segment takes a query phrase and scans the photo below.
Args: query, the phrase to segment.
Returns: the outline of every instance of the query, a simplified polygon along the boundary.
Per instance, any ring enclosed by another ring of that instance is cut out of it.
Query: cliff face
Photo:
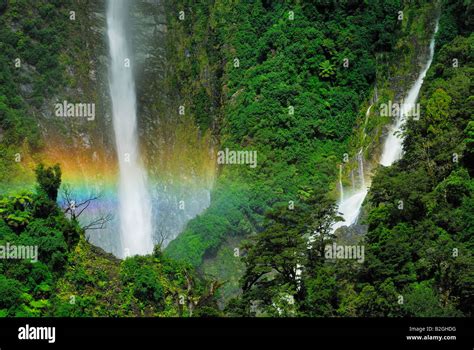
[[[223,294],[227,297],[237,292],[242,260],[234,254],[242,239],[264,230],[264,214],[277,204],[296,203],[313,194],[332,192],[336,200],[336,181],[338,169],[346,154],[349,159],[343,170],[344,184],[350,184],[352,171],[357,176],[357,167],[377,159],[378,149],[385,136],[385,127],[392,120],[380,117],[379,104],[399,100],[419,73],[419,65],[423,63],[434,17],[433,4],[404,2],[318,5],[310,2],[298,5],[262,2],[252,4],[240,3],[189,4],[185,1],[178,1],[170,25],[175,39],[174,46],[181,91],[192,97],[202,96],[207,103],[220,148],[258,150],[259,165],[256,171],[246,167],[221,166],[213,195],[213,200],[205,214],[190,222],[186,229],[166,250],[171,257],[186,260],[204,271],[229,281]],[[364,126],[367,107],[376,100]],[[363,162],[356,160],[362,146]],[[178,20],[179,11],[184,11],[184,20]],[[346,57],[351,62],[346,68],[342,63]],[[199,106],[192,105],[192,111],[200,111]],[[184,59],[180,52],[190,56],[190,60]],[[396,18],[402,9],[403,19]],[[206,80],[207,71],[213,79]],[[288,16],[294,14],[294,23]]]
[[[377,77],[371,97],[362,107],[358,121],[350,141],[349,153],[355,154],[364,147],[364,161],[368,167],[375,165],[379,161],[382,141],[387,137],[387,126],[393,122],[393,116],[387,116],[380,112],[388,103],[395,104],[403,104],[405,98],[410,87],[417,78],[421,70],[426,63],[429,49],[429,41],[434,31],[436,20],[439,15],[439,7],[435,4],[428,3],[417,7],[406,7],[403,15],[407,18],[403,21],[401,34],[396,44],[393,51],[390,55],[378,55]],[[358,165],[355,161],[348,169]],[[367,108],[372,105],[370,112],[366,114]]]
[[[166,245],[180,233],[186,222],[204,210],[210,203],[210,189],[213,183],[214,169],[211,152],[211,140],[209,131],[201,131],[195,122],[194,116],[186,112],[186,106],[172,84],[176,81],[172,62],[167,52],[169,41],[167,29],[165,4],[161,1],[137,1],[130,4],[129,25],[134,56],[130,58],[136,79],[138,128],[142,159],[148,174],[149,189],[152,199],[155,243]],[[91,241],[119,255],[121,249],[117,241],[117,228],[115,219],[108,229],[91,237]],[[107,47],[105,29],[91,29],[101,34],[101,50]],[[99,68],[105,78],[108,58],[106,54],[98,61],[102,63]],[[105,129],[109,134],[112,127],[110,120],[110,112],[107,113]],[[93,15],[103,19],[105,5],[103,3],[99,12]],[[110,111],[110,97],[106,96],[103,101]],[[108,92],[107,83],[99,86],[101,92]],[[114,205],[115,201],[106,200],[105,209]],[[184,105],[184,111],[180,113],[180,105]],[[106,25],[103,20],[98,25]]]
[[[168,30],[168,22],[172,14],[164,1],[138,1],[133,6],[131,17],[133,32],[133,43],[135,50],[139,124],[139,132],[144,162],[148,171],[154,202],[153,209],[158,241],[164,240],[165,245],[179,234],[188,220],[200,213],[210,204],[210,190],[213,184],[215,169],[212,153],[212,141],[210,129],[201,129],[196,121],[196,117],[186,100],[189,96],[184,96],[176,87],[177,78],[176,73],[176,62],[173,55],[175,44]]]
[[[139,137],[143,163],[147,170],[155,223],[155,241],[166,245],[183,230],[187,222],[209,206],[211,199],[210,193],[216,174],[215,154],[219,143],[233,147],[261,147],[260,154],[271,165],[275,156],[265,143],[275,143],[271,135],[283,139],[288,135],[280,135],[279,125],[272,126],[275,132],[263,136],[269,140],[259,143],[249,134],[239,141],[236,119],[248,114],[251,124],[257,115],[265,122],[272,113],[263,112],[258,102],[266,91],[266,79],[253,83],[259,86],[251,100],[242,100],[255,86],[244,86],[236,90],[235,85],[246,81],[233,66],[233,57],[240,51],[249,58],[240,57],[244,66],[252,63],[255,67],[279,61],[276,48],[253,57],[232,33],[232,24],[220,26],[238,10],[238,5],[207,4],[191,5],[178,1],[144,0],[131,2],[129,23],[131,43],[134,54],[131,60],[136,80]],[[31,182],[31,169],[36,162],[61,163],[64,172],[63,183],[68,185],[78,202],[95,195],[100,197],[90,211],[83,214],[84,224],[96,217],[110,214],[114,217],[105,230],[94,231],[90,238],[92,242],[118,255],[123,254],[118,238],[116,184],[118,177],[107,74],[108,64],[106,1],[89,1],[79,4],[69,0],[46,10],[30,10],[37,30],[46,30],[48,10],[61,25],[54,38],[60,44],[53,58],[58,70],[58,81],[51,80],[52,91],[40,91],[37,84],[19,80],[16,84],[23,98],[27,112],[38,126],[40,143],[33,149],[24,143],[17,146],[25,156],[18,173]],[[427,14],[415,19],[408,6],[402,26],[405,41],[401,40],[392,57],[401,57],[401,64],[385,63],[382,54],[378,59],[382,70],[377,81],[377,92],[371,99],[381,102],[398,99],[418,68],[417,59],[423,56],[423,32],[418,30],[431,18]],[[264,190],[260,187],[251,190],[253,180],[235,185],[241,174],[240,170],[225,168],[214,202],[214,207],[231,207],[235,215],[222,214],[220,208],[215,210],[216,214],[237,218],[230,226],[238,227],[239,234],[253,232],[259,227],[260,218],[241,211],[245,191]],[[356,130],[364,129],[365,139],[358,133],[348,141],[350,145],[343,150],[353,157],[364,146],[366,159],[375,158],[387,119],[379,118],[376,105],[366,120],[362,112],[356,120]],[[94,118],[61,117],[56,115],[56,104],[62,102],[92,104],[96,107]],[[320,181],[312,171],[300,185],[295,183],[285,192],[282,185],[269,186],[267,198],[287,200],[294,199],[300,188]],[[15,11],[29,11],[13,4],[4,11],[11,32],[26,31],[32,25],[14,15]],[[333,152],[327,155],[328,163],[322,159],[308,160],[308,166],[327,168],[324,183],[337,172],[329,166],[338,162],[339,144],[333,144]],[[41,71],[37,71],[42,64],[27,56],[17,76],[42,77]],[[324,42],[315,57],[324,61],[323,55],[333,55],[330,42]],[[282,177],[295,178],[295,159],[291,159]],[[316,127],[321,128],[310,136],[315,139],[334,136],[329,133],[324,136],[324,127],[307,125],[306,129]],[[349,182],[350,174],[360,162],[355,162],[344,168],[345,182]],[[215,253],[220,242],[206,238]],[[288,119],[283,129],[296,131]],[[47,33],[42,36],[33,32],[28,34],[47,41]],[[336,92],[325,97],[327,101],[335,100]],[[257,200],[255,206],[263,208],[268,204]],[[261,173],[277,171],[270,166]],[[303,80],[309,83],[318,80],[313,77]],[[242,32],[255,35],[248,27]],[[250,104],[249,111],[239,109]],[[222,230],[220,241],[228,232]],[[248,24],[241,18],[243,29]],[[267,9],[259,9],[263,17]],[[430,13],[428,5],[423,13]],[[320,77],[320,85],[327,78]],[[260,23],[260,32],[266,27]],[[348,103],[355,104],[353,97]]]
[[[393,51],[390,55],[382,54],[377,55],[377,78],[369,100],[362,104],[353,134],[350,139],[347,152],[349,159],[342,162],[341,182],[349,191],[356,189],[360,184],[362,175],[368,183],[379,165],[384,142],[390,131],[390,126],[395,122],[396,116],[384,113],[388,106],[403,105],[410,88],[418,77],[421,71],[426,64],[429,48],[429,43],[435,28],[436,20],[439,16],[439,5],[429,3],[415,7],[406,7],[404,11],[405,20],[402,25],[402,30]],[[344,230],[346,235],[367,233],[367,225],[355,225],[349,229]],[[360,221],[365,217],[366,213],[362,209]],[[335,192],[340,191],[335,185]]]
[[[14,84],[23,100],[25,111],[31,118],[30,128],[37,128],[38,134],[34,147],[22,141],[10,151],[22,153],[22,162],[7,165],[21,175],[17,182],[20,187],[33,184],[32,170],[37,162],[60,163],[63,171],[63,189],[68,188],[77,203],[91,197],[99,197],[80,220],[85,224],[99,216],[113,215],[113,220],[107,223],[107,229],[91,231],[90,241],[117,255],[122,255],[118,231],[116,184],[118,175],[108,82],[108,66],[109,58],[107,38],[106,1],[89,1],[78,3],[72,0],[51,5],[40,1],[36,10],[21,2],[9,4],[2,15],[10,30],[18,36],[26,33],[36,40],[36,32],[55,26],[54,36],[48,39],[47,32],[39,38],[44,40],[44,55],[50,55],[58,77],[50,81],[51,89],[41,90],[37,85],[44,86],[47,64],[44,73],[37,67],[41,62],[25,57],[15,74],[20,77]],[[166,243],[180,232],[187,221],[205,209],[209,203],[209,191],[213,182],[214,172],[213,161],[210,155],[211,140],[209,132],[201,131],[190,114],[178,115],[181,98],[171,84],[176,80],[166,52],[168,40],[165,7],[161,1],[137,1],[130,3],[129,25],[134,56],[130,58],[136,79],[139,135],[142,157],[149,176],[149,189],[152,194],[156,243]],[[57,104],[83,104],[94,107],[94,115],[87,117],[57,115]],[[35,27],[32,31],[28,22],[18,17],[17,12],[29,13]],[[1,179],[6,188],[11,189],[16,176]],[[57,41],[57,47],[46,46],[48,40]],[[12,51],[17,50],[18,42],[13,42]]]

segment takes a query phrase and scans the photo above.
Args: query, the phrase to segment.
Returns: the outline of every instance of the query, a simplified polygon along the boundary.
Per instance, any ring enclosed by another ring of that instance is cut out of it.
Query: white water
[[[400,134],[401,129],[406,121],[406,118],[415,106],[424,79],[433,59],[435,42],[435,35],[438,29],[438,22],[435,27],[435,31],[429,45],[429,55],[428,60],[417,79],[411,88],[400,110],[400,117],[396,120],[395,124],[391,126],[389,134],[384,144],[380,162],[383,166],[389,166],[397,160],[401,158],[403,149],[402,145],[403,140]],[[350,226],[356,223],[360,214],[361,208],[368,191],[370,184],[366,183],[364,176],[363,161],[363,148],[358,152],[360,186],[358,190],[353,190],[351,195],[345,199],[342,197],[338,204],[338,212],[342,215],[343,221],[334,223],[332,227],[332,232],[336,231],[339,227],[346,226]],[[366,113],[366,124],[367,119],[371,106],[370,106]]]
[[[344,196],[344,190],[342,182],[342,163],[339,167],[339,184],[340,200],[342,203]]]
[[[369,114],[370,116],[370,111],[373,105],[371,104],[368,108],[366,112],[364,124],[363,133],[363,139],[364,141],[367,135],[366,134],[366,127],[368,122]]]
[[[332,228],[333,232],[340,227],[345,226],[350,226],[356,223],[359,216],[362,204],[368,192],[368,187],[364,187],[366,188],[361,189],[342,201],[338,205],[338,211],[341,215],[344,221],[340,221],[333,224]]]
[[[380,164],[384,166],[389,166],[402,157],[403,148],[402,146],[403,140],[401,134],[401,130],[406,121],[407,117],[414,108],[418,98],[420,90],[427,72],[433,60],[435,41],[434,37],[438,29],[438,24],[437,22],[433,37],[430,42],[429,49],[429,56],[428,61],[410,90],[403,104],[401,104],[400,113],[400,117],[396,120],[395,124],[391,126],[388,137],[385,141],[383,150],[380,161]]]
[[[351,173],[351,187],[352,191],[355,191],[355,181],[354,170],[352,170]]]
[[[126,28],[126,21],[128,10],[127,2],[123,0],[109,0],[107,8],[107,29],[111,62],[109,70],[109,85],[112,102],[113,122],[120,173],[118,194],[119,206],[120,233],[123,252],[122,256],[151,253],[153,249],[152,234],[152,212],[151,203],[146,184],[146,174],[140,163],[137,137],[136,112],[136,103],[135,86],[131,67],[126,67],[125,60],[130,58],[131,54],[126,39],[128,35]]]
[[[360,183],[360,188],[362,189],[366,187],[365,182],[365,178],[363,154],[363,149],[362,147],[359,151],[358,156],[358,168]]]

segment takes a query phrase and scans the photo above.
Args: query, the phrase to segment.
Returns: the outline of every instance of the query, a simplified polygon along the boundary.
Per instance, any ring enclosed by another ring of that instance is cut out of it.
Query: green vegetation
[[[212,205],[206,213],[190,223],[186,229],[167,249],[167,254],[199,266],[204,258],[214,255],[227,235],[245,235],[263,230],[263,214],[277,203],[297,200],[302,193],[308,193],[314,188],[330,190],[336,171],[336,164],[346,150],[347,142],[357,119],[359,105],[368,98],[375,76],[375,52],[391,50],[400,27],[396,14],[401,7],[401,1],[370,2],[363,4],[347,3],[339,5],[314,2],[302,4],[253,1],[209,4],[189,2],[178,2],[185,11],[186,19],[170,18],[172,30],[182,34],[189,33],[194,35],[183,38],[173,38],[176,42],[176,73],[183,95],[190,97],[191,111],[198,121],[205,115],[215,115],[221,147],[233,150],[248,149],[258,151],[258,167],[254,169],[244,166],[224,166],[213,194]],[[199,77],[201,70],[213,68],[220,80],[222,88],[217,92],[204,88],[209,85]],[[209,106],[219,105],[219,110],[202,110],[192,101],[202,101],[201,95],[207,96]],[[187,49],[190,53],[190,59],[182,53]],[[347,57],[350,66],[343,66]],[[185,63],[189,59],[196,67]]]
[[[456,28],[451,40],[441,40],[432,66],[425,80],[420,99],[422,114],[419,121],[411,120],[406,127],[405,154],[402,160],[388,168],[379,168],[371,186],[367,207],[368,234],[357,243],[365,246],[365,259],[363,264],[347,261],[335,261],[321,259],[323,252],[313,254],[314,242],[309,250],[302,238],[308,236],[308,228],[304,226],[319,217],[326,225],[335,219],[330,215],[318,215],[323,208],[332,209],[319,201],[310,208],[311,218],[304,211],[269,213],[267,217],[271,225],[256,237],[255,243],[246,246],[248,252],[243,259],[246,264],[246,272],[241,282],[243,294],[230,302],[227,310],[231,315],[290,316],[419,316],[473,316],[473,225],[472,134],[471,125],[474,110],[471,99],[473,67],[473,35],[464,26],[472,15],[472,7],[447,2],[443,5],[439,37],[447,38],[446,32]],[[294,281],[298,264],[303,267],[299,282]],[[327,244],[334,242],[334,236],[323,241]],[[324,236],[324,227],[314,230]],[[459,66],[452,64],[458,58]],[[318,258],[311,263],[311,256]]]
[[[60,182],[56,176],[60,171],[58,167],[48,168],[41,166],[37,168],[38,187],[36,193],[22,193],[0,199],[0,245],[5,253],[13,246],[37,247],[37,254],[36,258],[17,260],[4,257],[0,260],[0,299],[1,315],[6,316],[37,316],[46,315],[51,305],[54,285],[64,271],[68,258],[68,254],[74,247],[82,232],[77,222],[67,220],[61,210],[56,206],[55,197]]]
[[[52,314],[59,316],[108,316],[112,317],[121,316],[199,316],[220,315],[213,295],[219,285],[214,282],[207,282],[198,277],[188,265],[165,258],[157,248],[152,255],[131,257],[121,261],[82,239],[70,256],[67,269],[56,285]]]
[[[100,94],[88,85],[88,74],[94,69],[89,52],[80,50],[90,18],[74,28],[69,21],[69,1],[41,0],[32,5],[26,0],[0,1],[0,246],[38,246],[38,262],[27,259],[0,259],[0,316],[305,316],[316,317],[349,316],[377,317],[473,316],[474,266],[473,256],[474,209],[473,194],[474,134],[472,82],[474,56],[473,9],[471,1],[444,0],[437,3],[425,0],[337,1],[165,1],[168,13],[167,66],[162,86],[173,87],[169,103],[177,101],[186,106],[186,117],[198,124],[197,136],[212,133],[216,151],[221,149],[258,151],[258,166],[220,165],[209,208],[191,222],[163,253],[157,246],[152,254],[120,260],[89,243],[75,217],[69,219],[57,203],[62,173],[59,164],[49,167],[39,164],[34,172],[26,170],[37,162],[44,143],[41,134],[45,99],[57,97],[60,86],[81,90],[94,101]],[[438,11],[441,15],[434,60],[421,90],[421,119],[409,121],[405,129],[404,158],[389,168],[377,168],[363,211],[368,234],[351,237],[334,236],[329,228],[337,218],[335,206],[335,177],[344,153],[352,154],[362,146],[375,157],[387,119],[376,116],[377,105],[401,95],[412,81]],[[325,246],[346,239],[365,248],[365,261],[326,258]],[[62,121],[50,121],[71,150],[75,139],[67,136],[81,130],[95,136],[103,131],[94,124],[67,131]],[[377,83],[379,99],[362,129],[366,110]],[[164,101],[153,101],[153,111],[168,107]],[[78,13],[86,17],[87,8],[78,8]],[[36,188],[26,186],[36,177]],[[14,66],[18,57],[22,66]]]
[[[356,156],[362,147],[364,151],[364,159],[370,162],[377,161],[381,151],[387,124],[392,122],[392,118],[388,116],[382,116],[380,112],[383,106],[401,100],[418,76],[421,65],[425,64],[428,53],[429,42],[434,32],[435,20],[439,15],[439,9],[435,3],[429,2],[413,6],[405,5],[403,9],[402,34],[398,37],[393,50],[389,53],[377,53],[376,58],[377,67],[376,74],[376,86],[369,100],[359,107],[360,114],[353,132],[348,142],[347,153],[350,157],[350,161],[343,166],[343,182],[346,187],[350,185],[350,172],[355,171],[359,164]],[[372,106],[368,115],[365,115],[370,105]]]
[[[213,273],[209,260],[215,258],[222,262],[224,252],[232,252],[236,247],[229,244],[226,237],[242,238],[265,231],[265,213],[292,202],[297,206],[314,192],[320,195],[334,190],[337,167],[346,152],[354,153],[354,130],[365,116],[360,112],[372,93],[378,71],[406,56],[411,59],[403,64],[404,73],[412,73],[417,67],[411,60],[416,60],[415,50],[409,53],[412,36],[427,39],[427,34],[416,32],[431,19],[433,6],[425,2],[415,5],[400,1],[387,1],[356,3],[311,2],[297,3],[252,1],[206,4],[182,2],[176,7],[185,9],[185,21],[175,17],[170,18],[170,31],[182,34],[173,38],[174,55],[177,85],[184,96],[189,97],[190,111],[198,121],[210,115],[214,121],[214,132],[221,148],[255,150],[259,153],[257,169],[246,166],[222,166],[212,196],[211,206],[205,213],[189,223],[184,232],[166,248],[166,254],[198,267],[206,260],[204,273]],[[203,79],[201,72],[213,70],[220,81]],[[388,120],[378,119],[378,133]],[[237,279],[226,273],[217,277],[224,279]],[[404,21],[397,20],[400,9],[404,11]],[[383,72],[387,81],[394,72]],[[394,52],[398,58],[386,60]],[[201,109],[205,96],[207,109]],[[201,123],[203,129],[209,123]],[[406,88],[407,82],[399,88]]]
[[[37,246],[37,259],[0,259],[0,315],[5,316],[202,316],[219,315],[214,295],[219,287],[219,283],[200,279],[188,265],[173,261],[163,256],[157,246],[153,255],[131,257],[121,261],[85,241],[84,233],[75,219],[68,220],[56,203],[57,192],[61,182],[61,171],[58,165],[46,167],[41,164],[35,169],[38,183],[36,193],[24,193],[0,198],[0,244],[3,253],[13,246]]]
[[[34,6],[28,0],[13,0],[2,2],[0,8],[0,145],[0,185],[11,189],[12,184],[21,184],[28,180],[32,180],[30,172],[23,167],[29,157],[40,149],[43,144],[37,122],[32,115],[41,109],[46,96],[52,96],[64,82],[63,77],[64,68],[60,62],[59,54],[66,38],[66,25],[69,16],[63,1],[50,1],[43,0],[35,2]]]
[[[408,300],[404,311],[411,316],[472,314],[473,296],[473,222],[473,188],[472,145],[469,132],[474,110],[472,103],[472,89],[474,37],[464,26],[472,12],[461,5],[447,3],[440,21],[440,43],[437,47],[437,54],[423,86],[420,101],[422,112],[420,120],[409,122],[405,131],[406,135],[404,146],[406,152],[402,160],[390,168],[379,170],[371,187],[368,218],[369,232],[366,238],[370,254],[361,273],[361,280],[377,288],[391,280],[395,289]],[[396,204],[403,200],[403,210],[399,209]],[[451,37],[453,27],[458,35]],[[454,59],[458,60],[460,66],[453,65]],[[450,36],[452,40],[443,39]]]

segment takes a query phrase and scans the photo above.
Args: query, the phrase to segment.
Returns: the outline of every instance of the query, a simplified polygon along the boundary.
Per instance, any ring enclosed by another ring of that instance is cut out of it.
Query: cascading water
[[[363,134],[363,139],[364,141],[367,135],[366,132],[366,127],[368,122],[369,114],[370,116],[370,111],[373,105],[371,104],[368,108],[366,112],[366,115],[364,123]]]
[[[350,226],[356,223],[359,216],[362,204],[368,192],[368,187],[364,187],[366,188],[361,189],[342,201],[338,205],[338,212],[342,214],[343,221],[340,221],[333,224],[332,228],[333,232],[340,227],[345,226]]]
[[[433,36],[430,42],[428,61],[420,73],[417,79],[411,88],[400,110],[400,115],[395,124],[391,126],[389,134],[384,144],[380,162],[383,166],[389,166],[401,157],[403,149],[402,145],[403,141],[400,132],[407,118],[415,106],[424,79],[433,59],[435,43],[435,35],[438,29],[438,23],[437,21]],[[363,166],[363,150],[361,149],[358,154],[359,173],[360,185],[358,190],[354,191],[354,179],[352,179],[353,185],[353,193],[346,198],[342,198],[338,204],[338,211],[342,216],[343,220],[333,224],[332,231],[336,231],[339,227],[346,226],[351,226],[357,222],[361,209],[362,205],[367,194],[370,183],[365,182]],[[366,120],[371,107],[371,106],[370,106],[366,113]]]
[[[340,200],[342,203],[344,196],[344,190],[342,182],[342,163],[339,167],[339,184]]]
[[[355,181],[354,170],[351,170],[350,177],[351,175],[351,187],[352,191],[355,191]]]
[[[123,0],[109,0],[107,7],[107,29],[111,62],[109,69],[109,85],[112,102],[113,121],[120,175],[118,187],[120,231],[123,256],[150,253],[153,249],[152,232],[152,214],[151,201],[147,191],[147,184],[146,174],[140,163],[136,119],[136,102],[135,87],[132,70],[128,64],[131,56],[126,38],[128,33],[125,25],[128,12],[128,3]]]
[[[365,182],[364,162],[363,155],[363,148],[361,148],[358,154],[358,168],[360,183],[360,188],[364,188],[366,187]]]
[[[338,212],[342,213],[343,221],[338,222],[334,223],[332,228],[334,232],[338,228],[344,226],[349,226],[356,223],[357,219],[359,215],[362,204],[368,192],[368,185],[366,184],[364,171],[363,158],[363,149],[361,148],[357,156],[358,160],[358,170],[360,189],[354,192],[347,198],[342,197],[338,204]]]
[[[401,158],[403,150],[402,144],[403,140],[400,134],[402,128],[411,112],[414,108],[422,85],[427,72],[432,62],[434,54],[435,41],[434,37],[438,29],[438,22],[436,25],[433,37],[430,42],[429,51],[429,57],[427,63],[421,72],[414,84],[411,88],[403,104],[401,104],[400,112],[395,124],[390,128],[389,135],[385,141],[383,150],[380,161],[380,164],[384,166],[389,166]]]

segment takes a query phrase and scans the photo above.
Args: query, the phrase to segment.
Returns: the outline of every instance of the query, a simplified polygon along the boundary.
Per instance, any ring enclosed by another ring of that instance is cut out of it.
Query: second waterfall
[[[410,89],[403,104],[399,115],[394,124],[390,126],[388,135],[383,145],[383,150],[381,155],[380,164],[384,166],[389,166],[402,157],[403,151],[403,138],[400,134],[409,114],[415,107],[416,102],[425,77],[431,65],[434,56],[435,44],[435,36],[438,30],[438,19],[435,26],[434,32],[430,41],[427,61],[423,66],[417,78]],[[370,176],[367,183],[365,179],[367,175],[364,170],[363,150],[361,147],[357,156],[360,184],[357,190],[353,191],[346,199],[343,195],[338,203],[338,210],[344,220],[333,224],[332,228],[333,232],[343,226],[350,226],[356,224],[359,217],[364,200],[368,193],[370,184]],[[366,118],[365,125],[369,116],[371,105],[366,112]],[[340,192],[344,193],[340,176]]]
[[[128,10],[128,2],[123,0],[109,0],[107,7],[107,30],[111,62],[109,66],[109,85],[112,102],[113,123],[120,174],[118,188],[120,230],[122,250],[122,256],[150,253],[153,249],[152,235],[153,231],[152,224],[152,214],[151,201],[147,189],[147,180],[146,173],[140,162],[139,149],[137,137],[137,123],[135,86],[131,63],[131,52],[127,40],[128,33],[126,29]]]

